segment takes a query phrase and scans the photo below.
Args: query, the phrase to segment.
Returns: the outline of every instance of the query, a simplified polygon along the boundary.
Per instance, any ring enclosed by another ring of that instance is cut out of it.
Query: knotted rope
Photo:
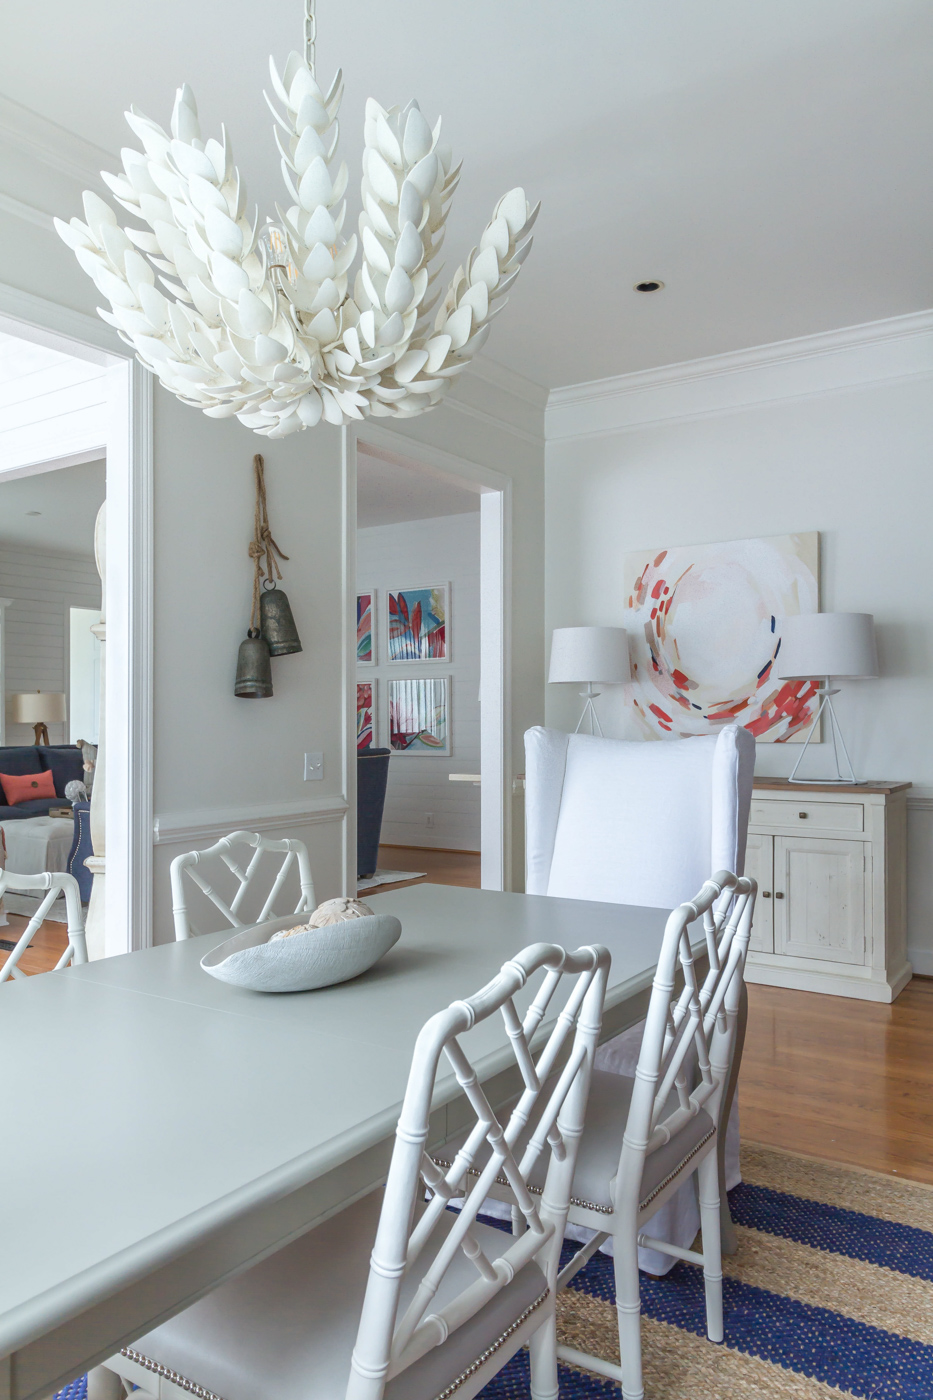
[[[254,536],[249,546],[248,555],[254,562],[254,581],[250,629],[258,631],[259,627],[261,586],[264,579],[274,582],[283,578],[275,555],[287,561],[289,557],[284,554],[272,536],[268,516],[264,470],[264,461],[262,455],[256,454],[253,459],[256,493],[254,516]],[[265,571],[263,567],[263,557],[265,557]]]

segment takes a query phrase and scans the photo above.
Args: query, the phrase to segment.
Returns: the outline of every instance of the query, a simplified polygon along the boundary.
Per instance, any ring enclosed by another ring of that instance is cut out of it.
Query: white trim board
[[[158,814],[153,820],[153,844],[161,845],[215,840],[234,831],[243,829],[267,834],[273,832],[290,830],[296,827],[344,820],[348,811],[348,801],[342,796],[325,796],[321,798],[235,808],[208,809],[174,813]]]
[[[0,137],[7,147],[34,161],[99,191],[104,191],[106,187],[100,177],[101,168],[116,170],[121,165],[118,157],[5,96],[0,95]]]
[[[705,418],[773,401],[821,395],[877,382],[933,374],[933,309],[881,321],[552,390],[545,415],[545,438],[550,442],[601,436],[667,421]]]

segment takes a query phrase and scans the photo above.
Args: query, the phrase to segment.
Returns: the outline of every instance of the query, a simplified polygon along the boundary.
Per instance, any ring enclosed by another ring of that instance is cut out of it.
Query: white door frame
[[[512,864],[511,695],[511,479],[502,473],[367,420],[354,429],[355,441],[400,464],[413,463],[430,475],[459,484],[470,483],[480,496],[481,623],[481,887],[499,891],[510,887]],[[346,551],[353,597],[347,601],[348,610],[355,606],[356,493],[353,489],[348,513]],[[355,636],[352,656],[348,647],[348,694],[355,696]],[[355,450],[352,475],[355,482]],[[352,718],[355,733],[355,701]]]
[[[4,472],[0,463],[0,479],[27,475],[106,455],[107,571],[104,605],[107,630],[106,697],[106,794],[107,852],[106,952],[110,956],[152,944],[152,846],[153,842],[152,755],[152,644],[153,622],[152,539],[152,470],[153,466],[152,377],[103,321],[0,283],[0,330],[107,366],[108,412],[99,449]]]

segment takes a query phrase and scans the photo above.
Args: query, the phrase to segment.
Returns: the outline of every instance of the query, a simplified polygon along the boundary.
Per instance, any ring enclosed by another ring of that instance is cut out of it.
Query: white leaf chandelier
[[[432,131],[415,101],[386,110],[370,98],[365,105],[361,229],[362,261],[349,294],[349,273],[357,253],[357,238],[343,239],[347,164],[334,168],[343,75],[339,71],[326,95],[314,80],[314,0],[305,10],[306,57],[291,53],[282,78],[270,58],[271,81],[283,115],[265,93],[276,122],[283,177],[293,203],[257,235],[258,213],[247,219],[247,196],[227,139],[202,141],[194,95],[187,85],[178,90],[169,134],[134,108],[125,117],[144,150],[123,149],[123,175],[102,174],[119,204],[149,228],[121,227],[109,204],[90,190],[83,195],[86,222],[55,220],[56,229],[112,308],[98,311],[170,392],[213,418],[234,417],[257,432],[276,439],[323,421],[337,425],[371,416],[412,417],[434,407],[484,343],[531,246],[530,231],[537,215],[518,187],[501,198],[479,244],[454,276],[440,305],[438,254],[443,243],[448,206],[460,176],[447,147],[439,144],[440,120]]]

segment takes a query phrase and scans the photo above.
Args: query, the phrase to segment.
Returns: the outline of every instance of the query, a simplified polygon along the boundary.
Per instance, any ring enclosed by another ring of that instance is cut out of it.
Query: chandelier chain
[[[305,0],[304,30],[305,52],[306,60],[312,76],[315,76],[316,23],[315,0]]]

